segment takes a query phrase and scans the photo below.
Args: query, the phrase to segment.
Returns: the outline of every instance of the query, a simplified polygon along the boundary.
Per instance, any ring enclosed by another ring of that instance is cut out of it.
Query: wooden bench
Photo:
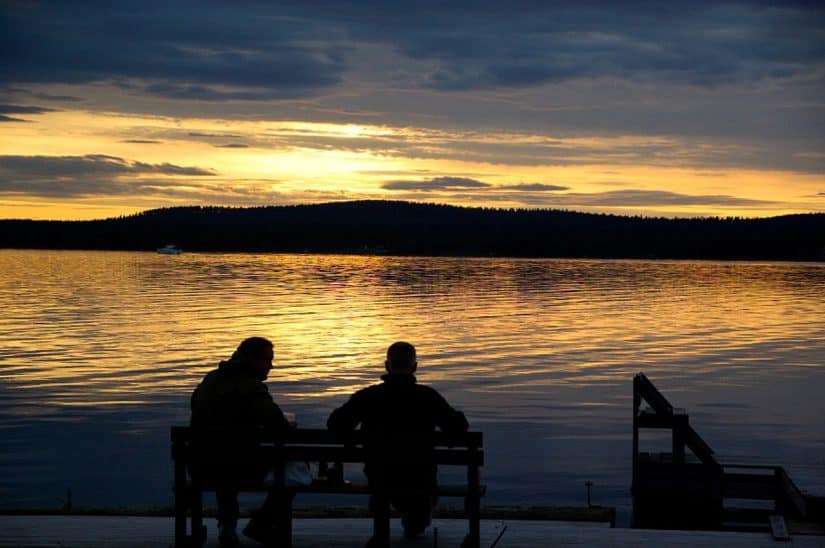
[[[239,491],[268,491],[275,483],[283,485],[282,473],[285,461],[301,461],[331,463],[339,470],[343,470],[342,463],[364,463],[366,456],[363,435],[358,431],[347,434],[339,434],[319,429],[295,429],[284,438],[276,441],[262,432],[259,442],[259,451],[273,463],[273,470],[281,472],[273,480],[254,485],[240,486]],[[481,432],[469,432],[456,435],[434,432],[431,437],[433,448],[433,463],[437,465],[462,466],[467,468],[466,485],[443,485],[416,494],[464,497],[466,513],[469,521],[469,532],[462,546],[477,548],[480,546],[480,498],[485,490],[479,481],[479,467],[483,465],[484,458]],[[214,486],[193,480],[188,473],[188,466],[193,457],[191,445],[192,434],[189,427],[171,427],[172,457],[174,462],[175,544],[176,548],[201,546],[207,540],[203,522],[203,510],[202,495],[204,491],[214,491]],[[313,481],[312,485],[287,487],[299,493],[378,495],[375,500],[380,506],[374,517],[374,532],[389,541],[389,511],[387,507],[387,493],[373,493],[367,484],[347,481],[340,477],[325,481]],[[291,519],[285,536],[291,543]],[[187,528],[187,517],[191,522]],[[406,490],[403,494],[413,494]]]

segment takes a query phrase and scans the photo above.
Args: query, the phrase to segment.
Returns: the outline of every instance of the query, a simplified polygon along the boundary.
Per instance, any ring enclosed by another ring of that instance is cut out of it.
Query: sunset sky
[[[63,2],[0,1],[0,218],[97,219],[175,205],[276,205],[362,199],[397,199],[474,206],[547,208],[667,216],[726,215],[761,216],[825,210],[825,3],[818,1],[563,2],[521,1],[434,2],[426,1]]]

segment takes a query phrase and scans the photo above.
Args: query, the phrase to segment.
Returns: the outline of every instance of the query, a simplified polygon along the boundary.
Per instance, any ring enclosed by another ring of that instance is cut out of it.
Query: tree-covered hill
[[[426,255],[558,257],[675,258],[825,260],[825,214],[804,214],[755,219],[727,218],[676,219],[632,217],[553,210],[491,209],[390,201],[357,201],[312,205],[241,208],[211,207],[180,207],[151,210],[130,216],[94,221],[56,221],[0,220],[0,248],[31,248],[150,250],[171,241],[187,251],[225,251],[351,253],[376,253]]]

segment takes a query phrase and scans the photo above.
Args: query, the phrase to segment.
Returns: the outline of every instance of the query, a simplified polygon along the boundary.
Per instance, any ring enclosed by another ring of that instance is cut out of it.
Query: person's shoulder
[[[208,386],[217,382],[219,382],[220,376],[220,369],[216,368],[204,375],[199,384],[197,388],[204,386]]]
[[[428,384],[423,383],[419,382],[416,382],[415,385],[417,390],[438,393],[438,390],[434,387]]]
[[[364,405],[370,405],[376,401],[384,398],[386,394],[387,388],[383,383],[377,383],[362,388],[354,392],[350,397],[350,401],[356,403]]]
[[[444,399],[440,392],[435,388],[431,386],[424,384],[416,384],[416,390],[420,393],[426,397],[437,399]]]
[[[376,383],[360,389],[356,391],[353,395],[353,397],[368,397],[379,393],[385,390],[385,387],[383,383]]]
[[[269,393],[267,385],[259,378],[249,375],[233,375],[227,378],[226,382],[231,383],[233,389],[240,393],[245,393],[249,394],[258,393]]]

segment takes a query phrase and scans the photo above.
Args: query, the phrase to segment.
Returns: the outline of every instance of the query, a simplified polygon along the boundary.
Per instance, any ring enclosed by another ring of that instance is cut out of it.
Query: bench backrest
[[[283,460],[330,461],[339,462],[362,463],[367,457],[364,433],[358,430],[348,433],[338,433],[323,429],[295,429],[277,438],[272,434],[262,430],[259,436],[259,444],[263,450],[277,451]],[[483,466],[483,436],[481,432],[468,432],[456,434],[448,434],[437,431],[426,435],[426,442],[431,443],[433,448],[432,457],[433,464]],[[189,445],[192,440],[192,429],[180,426],[171,428],[173,459],[188,459]]]

